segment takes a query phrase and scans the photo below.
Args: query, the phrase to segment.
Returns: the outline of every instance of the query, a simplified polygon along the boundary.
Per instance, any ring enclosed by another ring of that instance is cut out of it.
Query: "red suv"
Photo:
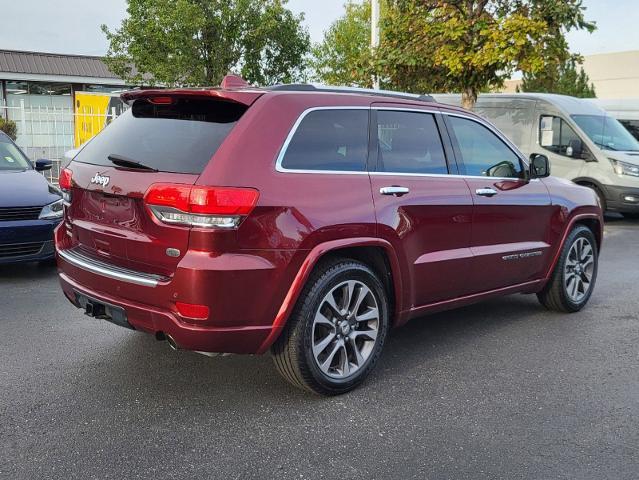
[[[280,374],[295,385],[322,394],[339,394],[356,387],[376,365],[389,331],[415,317],[501,295],[517,293],[537,294],[542,304],[557,311],[577,312],[589,301],[596,280],[598,254],[602,240],[602,211],[592,190],[549,176],[548,160],[540,154],[526,160],[515,146],[487,121],[467,111],[436,103],[429,97],[382,92],[291,85],[260,89],[241,85],[234,88],[134,91],[121,95],[131,108],[81,150],[59,179],[66,201],[64,220],[55,234],[62,289],[69,300],[90,315],[167,340],[172,347],[202,352],[261,354],[270,350]]]

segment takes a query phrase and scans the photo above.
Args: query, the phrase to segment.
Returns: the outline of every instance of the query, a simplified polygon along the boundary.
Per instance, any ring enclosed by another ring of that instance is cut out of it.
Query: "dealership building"
[[[78,133],[92,127],[92,123],[103,123],[107,119],[117,115],[121,109],[109,105],[108,113],[105,108],[80,111],[80,96],[95,98],[96,102],[102,98],[117,97],[119,92],[127,89],[125,82],[110,71],[100,57],[5,50],[0,50],[0,116],[15,121],[18,127],[18,143],[31,158],[61,158],[65,151],[74,147],[77,143]]]

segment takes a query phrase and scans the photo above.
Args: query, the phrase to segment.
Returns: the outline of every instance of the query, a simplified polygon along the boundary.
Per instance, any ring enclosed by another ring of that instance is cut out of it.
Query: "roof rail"
[[[321,85],[311,84],[280,84],[275,86],[266,87],[266,90],[275,91],[308,92],[346,93],[363,94],[375,96],[379,96],[414,100],[428,102],[437,102],[432,96],[384,90],[377,90],[354,87],[341,87]]]

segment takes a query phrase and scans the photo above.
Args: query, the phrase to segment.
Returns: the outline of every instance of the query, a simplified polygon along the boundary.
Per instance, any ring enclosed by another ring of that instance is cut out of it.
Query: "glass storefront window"
[[[47,82],[6,81],[7,90],[6,109],[8,118],[16,122],[18,129],[18,135],[17,144],[32,158],[60,158],[65,151],[73,148],[73,107],[71,95],[72,91],[71,84]]]

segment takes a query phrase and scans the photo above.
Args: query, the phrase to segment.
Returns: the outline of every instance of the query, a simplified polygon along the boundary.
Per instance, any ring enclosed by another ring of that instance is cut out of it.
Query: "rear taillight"
[[[164,223],[184,226],[204,228],[234,228],[238,226],[244,217],[251,213],[257,202],[259,195],[257,190],[249,188],[221,187],[208,187],[177,184],[154,184],[147,191],[144,198],[146,204],[157,219]]]
[[[58,183],[63,195],[63,199],[66,204],[70,204],[71,200],[72,176],[72,172],[69,168],[65,168],[61,170],[59,176]]]
[[[59,187],[64,190],[70,190],[72,186],[72,171],[67,168],[65,168],[60,172],[59,179]]]

